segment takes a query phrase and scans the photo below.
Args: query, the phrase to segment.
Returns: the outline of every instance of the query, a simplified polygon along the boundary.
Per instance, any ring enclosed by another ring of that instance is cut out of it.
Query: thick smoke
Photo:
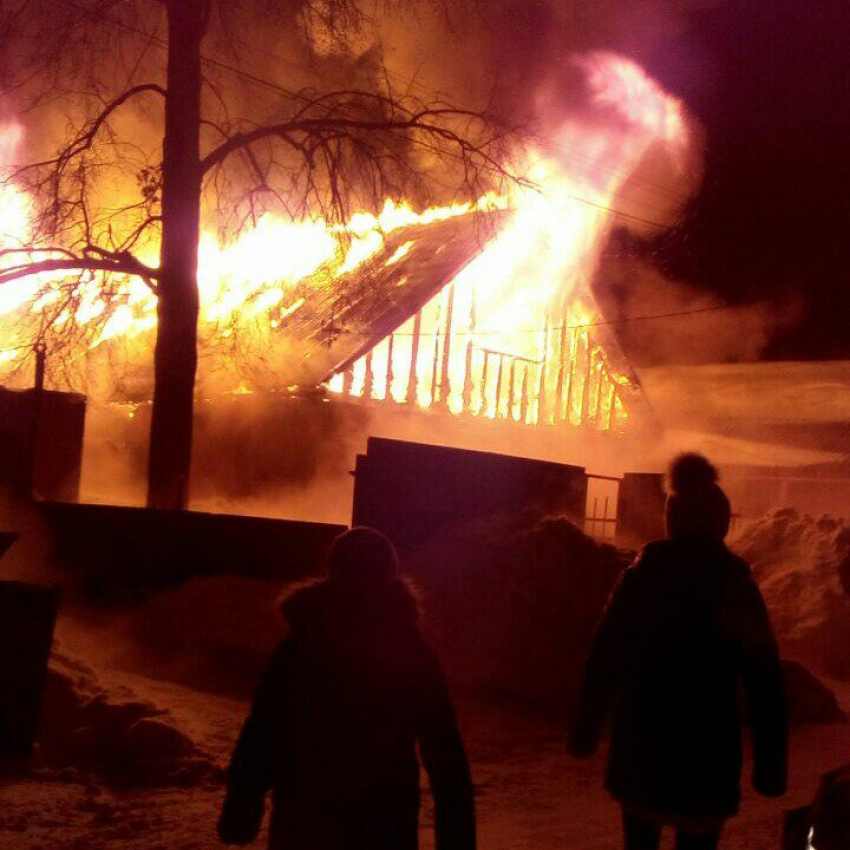
[[[588,102],[582,71],[575,59],[601,50],[618,52],[642,64],[658,65],[669,43],[688,29],[692,12],[717,4],[717,0],[659,0],[635,3],[624,0],[555,0],[532,2],[501,0],[459,16],[453,28],[446,29],[444,19],[433,14],[423,26],[403,19],[387,26],[387,40],[399,47],[383,55],[399,77],[415,72],[418,86],[441,91],[472,105],[485,106],[506,121],[533,128],[542,144],[555,139],[565,122],[578,118],[600,120],[596,105]],[[689,283],[669,278],[646,249],[623,251],[620,242],[640,246],[642,239],[655,236],[687,214],[688,204],[700,189],[705,131],[693,120],[689,121],[690,147],[676,163],[657,146],[649,150],[617,195],[611,220],[614,240],[596,276],[594,289],[609,322],[658,313],[701,311],[686,319],[651,322],[624,323],[616,328],[629,358],[637,365],[756,360],[775,334],[794,322],[802,305],[783,292],[759,304],[704,311],[717,301]],[[575,152],[554,146],[566,170],[582,166]],[[682,90],[698,90],[702,83],[693,77],[702,63],[693,61]],[[625,240],[617,238],[617,230],[629,234]]]
[[[802,306],[799,299],[786,296],[743,305],[719,306],[716,297],[684,281],[670,278],[639,250],[630,250],[622,244],[634,244],[634,240],[614,240],[601,261],[594,288],[607,320],[615,324],[616,333],[632,362],[637,368],[673,364],[694,364],[756,361],[775,334],[794,322]]]
[[[396,75],[414,79],[418,88],[441,92],[473,107],[487,103],[506,117],[555,125],[567,114],[574,114],[576,94],[581,85],[574,74],[570,86],[568,69],[576,55],[595,50],[615,50],[640,61],[686,27],[688,12],[710,4],[696,0],[650,0],[643,2],[624,0],[493,0],[489,3],[455,3],[449,16],[437,3],[428,11],[423,4],[413,4],[415,12],[385,16],[380,24],[384,60]],[[541,115],[539,107],[548,86],[561,75],[563,103],[553,114]]]

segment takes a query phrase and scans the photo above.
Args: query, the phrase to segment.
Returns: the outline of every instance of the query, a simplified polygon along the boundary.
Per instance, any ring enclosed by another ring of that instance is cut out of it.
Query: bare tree
[[[53,28],[52,38],[76,36],[88,51],[74,53],[88,70],[81,84],[88,108],[84,118],[74,113],[67,137],[51,155],[7,169],[2,180],[26,190],[34,205],[32,232],[25,243],[0,249],[0,286],[36,274],[61,282],[50,308],[42,311],[38,332],[46,332],[62,315],[69,330],[68,308],[94,280],[106,292],[104,320],[126,296],[127,276],[143,280],[157,296],[157,322],[148,475],[148,505],[172,509],[186,505],[192,448],[193,399],[197,365],[199,301],[197,273],[203,197],[212,194],[225,225],[235,229],[270,205],[296,218],[319,213],[334,221],[344,221],[353,205],[377,207],[387,197],[444,194],[475,196],[508,176],[504,164],[510,133],[482,111],[464,109],[393,87],[388,76],[381,85],[328,91],[310,88],[289,89],[240,69],[226,56],[206,56],[202,51],[214,9],[211,0],[167,0],[163,3],[56,0],[67,16],[64,34]],[[67,67],[67,48],[43,44],[56,51],[18,86],[31,97],[35,90],[41,109],[48,108],[51,86],[69,88],[63,74],[80,75]],[[220,81],[229,75],[266,87],[274,108],[259,119],[242,113],[234,118]],[[300,13],[338,36],[363,23],[361,9],[350,0],[301,3]],[[152,152],[120,133],[121,113],[131,107],[152,110],[160,141]],[[103,202],[102,175],[110,169],[135,176],[135,190],[130,201]],[[125,35],[136,41],[136,57],[120,91],[101,75],[117,77],[115,51]],[[16,26],[27,28],[25,1],[13,10]],[[158,264],[140,258],[153,244],[158,250]],[[154,19],[163,14],[167,32],[159,36]],[[150,57],[154,46],[165,64]],[[154,79],[136,79],[144,71]]]

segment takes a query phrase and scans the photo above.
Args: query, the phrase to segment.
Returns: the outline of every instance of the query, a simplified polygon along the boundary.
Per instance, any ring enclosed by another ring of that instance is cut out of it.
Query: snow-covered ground
[[[480,845],[484,850],[590,850],[619,847],[618,810],[603,791],[604,752],[586,762],[576,762],[566,755],[560,729],[499,708],[463,702],[460,709],[478,793]],[[5,782],[0,788],[0,848],[34,850],[93,850],[118,847],[151,850],[193,850],[216,847],[215,822],[223,791],[220,786],[131,790],[117,790],[101,780],[62,775]],[[746,789],[741,815],[729,823],[723,846],[729,850],[779,850],[784,810],[809,802],[822,772],[850,760],[850,723],[796,729],[792,739],[791,791],[783,800],[761,800]],[[166,720],[182,731],[215,760],[224,763],[247,707],[243,702],[210,696],[181,686],[117,672],[99,671],[101,682],[108,691],[128,692],[167,710]],[[427,804],[422,817],[422,847],[432,848]],[[833,682],[845,710],[850,710],[850,685]]]
[[[243,579],[194,579],[182,587],[153,597],[132,615],[110,616],[108,630],[81,630],[65,615],[47,689],[54,712],[45,718],[40,770],[25,779],[0,778],[0,850],[95,850],[112,847],[133,850],[192,850],[219,847],[214,828],[223,793],[220,777],[247,709],[245,702],[195,690],[236,665],[250,681],[249,659],[261,660],[280,632],[272,603],[278,588]],[[477,789],[480,847],[485,850],[606,850],[620,846],[619,812],[602,788],[605,752],[584,763],[569,759],[564,748],[564,726],[485,701],[460,698],[459,710]],[[836,694],[844,712],[850,715],[850,694],[845,635],[850,634],[850,603],[842,588],[839,567],[850,552],[850,528],[840,520],[815,520],[785,509],[771,513],[743,532],[736,545],[752,564],[763,589],[785,656],[805,661]],[[462,562],[466,583],[474,589],[469,601],[450,583],[441,595],[457,604],[448,618],[460,624],[459,634],[447,629],[439,616],[428,621],[444,639],[437,644],[457,664],[463,636],[507,632],[508,618],[492,593],[484,606],[476,576],[489,582],[494,575],[511,577],[511,565],[521,564],[522,588],[544,587],[553,608],[540,636],[534,630],[522,656],[525,665],[546,655],[553,621],[564,619],[565,606],[585,588],[587,564],[606,569],[605,553],[562,524],[549,523],[517,537],[528,550],[508,547],[506,563],[482,557],[479,546],[467,543],[480,557]],[[779,850],[784,811],[810,802],[823,773],[850,761],[850,722],[797,728],[792,732],[791,789],[782,800],[760,800],[744,785],[742,813],[729,823],[722,844],[726,850]],[[427,794],[422,816],[422,848],[432,849]],[[147,776],[148,788],[121,787],[127,776]],[[507,582],[506,604],[516,611],[517,589]],[[489,621],[475,631],[475,612],[487,607]],[[571,572],[562,551],[579,560]],[[238,644],[244,652],[227,655]],[[496,540],[490,527],[481,533]],[[555,579],[560,595],[552,596]],[[121,769],[130,760],[134,770]]]

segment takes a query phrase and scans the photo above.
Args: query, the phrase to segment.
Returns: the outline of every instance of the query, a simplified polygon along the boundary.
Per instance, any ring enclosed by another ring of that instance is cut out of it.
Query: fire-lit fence
[[[529,325],[506,331],[479,330],[475,292],[461,292],[455,283],[449,285],[399,328],[388,335],[369,351],[343,364],[329,382],[332,391],[364,400],[412,404],[424,409],[441,409],[450,413],[535,425],[589,425],[603,431],[621,431],[628,417],[624,394],[630,382],[611,367],[608,355],[576,304],[570,307],[554,322],[549,311],[540,310]]]
[[[467,524],[514,516],[519,512],[530,509],[545,515],[566,516],[576,520],[583,515],[588,481],[582,467],[492,453],[373,437],[368,440],[366,453],[358,456],[354,473],[355,481],[352,524],[377,527],[404,549],[429,544],[446,531]]]

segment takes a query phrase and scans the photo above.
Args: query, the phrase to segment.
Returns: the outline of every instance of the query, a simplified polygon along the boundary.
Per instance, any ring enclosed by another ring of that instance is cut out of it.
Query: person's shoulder
[[[728,572],[733,579],[744,582],[752,581],[752,571],[750,566],[746,560],[734,552],[724,546],[724,564]]]
[[[617,586],[620,591],[636,590],[642,587],[663,569],[665,565],[671,562],[673,555],[669,545],[669,541],[659,540],[645,544],[639,551],[632,563],[621,572]]]
[[[297,650],[297,642],[290,633],[279,639],[272,652],[269,661],[267,670],[272,671],[276,671],[287,668],[290,664],[294,655]]]
[[[646,544],[642,547],[632,565],[628,568],[627,572],[633,575],[639,575],[651,569],[656,565],[668,562],[674,555],[674,547],[672,541],[668,540],[658,540]]]
[[[650,559],[656,557],[665,556],[673,550],[674,544],[672,540],[666,539],[660,539],[645,544],[641,549],[639,555],[638,560]]]

